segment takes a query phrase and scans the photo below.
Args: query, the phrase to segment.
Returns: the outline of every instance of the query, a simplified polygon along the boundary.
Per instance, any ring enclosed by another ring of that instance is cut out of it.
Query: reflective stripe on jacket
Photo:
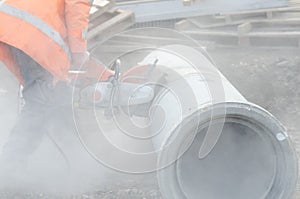
[[[27,54],[52,74],[57,79],[66,79],[68,71],[70,67],[70,59],[71,53],[86,52],[86,40],[85,36],[87,31],[90,6],[90,0],[5,0],[0,2],[0,60],[21,80],[19,69],[7,45],[13,46],[21,50]]]

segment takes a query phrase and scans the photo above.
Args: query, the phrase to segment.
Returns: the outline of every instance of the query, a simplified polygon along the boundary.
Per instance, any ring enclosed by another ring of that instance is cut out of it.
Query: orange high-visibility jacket
[[[13,56],[10,51],[9,45],[16,47],[26,53],[53,75],[57,79],[63,80],[67,78],[68,71],[70,67],[70,59],[71,53],[77,53],[86,51],[86,33],[87,33],[89,13],[91,5],[91,0],[5,0],[0,2],[0,59],[8,68],[12,72],[21,80],[20,70]]]

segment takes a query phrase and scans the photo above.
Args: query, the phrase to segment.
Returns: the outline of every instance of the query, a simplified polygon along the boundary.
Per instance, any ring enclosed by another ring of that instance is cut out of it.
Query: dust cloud
[[[26,164],[22,165],[19,171],[13,171],[9,173],[4,173],[1,170],[0,187],[0,197],[2,198],[2,192],[25,193],[45,193],[55,195],[63,195],[78,194],[98,189],[101,189],[102,185],[108,182],[110,170],[101,165],[99,162],[92,158],[90,154],[85,150],[76,133],[75,129],[69,129],[66,125],[62,125],[66,116],[60,115],[56,115],[56,117],[61,117],[61,124],[52,124],[47,127],[47,132],[40,132],[45,134],[38,149],[30,156]],[[19,90],[19,84],[15,77],[9,72],[2,63],[0,66],[0,129],[0,154],[17,119],[19,102],[18,94]]]

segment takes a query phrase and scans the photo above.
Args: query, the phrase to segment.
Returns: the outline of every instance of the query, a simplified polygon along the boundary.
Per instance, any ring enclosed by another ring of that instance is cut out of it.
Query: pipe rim
[[[223,117],[230,118],[238,118],[247,122],[250,121],[268,133],[268,136],[273,137],[272,142],[277,149],[276,154],[284,162],[276,174],[275,178],[279,179],[279,181],[274,182],[272,188],[271,186],[270,191],[264,198],[268,199],[281,198],[291,198],[295,190],[296,184],[297,182],[298,166],[296,154],[294,149],[283,125],[273,116],[268,112],[262,108],[252,103],[236,102],[227,102],[210,106],[209,108],[199,109],[189,116],[185,118],[180,126],[181,129],[192,124],[190,123],[201,114],[201,118],[207,118],[199,122],[200,126],[202,126],[207,123],[212,111],[214,112],[214,119]],[[161,191],[165,198],[187,198],[181,190],[176,168],[179,161],[175,161],[174,163],[163,169],[158,172],[158,180]],[[164,154],[160,154],[158,162],[163,163],[168,160],[168,155]],[[280,136],[278,135],[285,136],[285,140],[279,140]],[[185,135],[181,139],[185,139],[190,135]],[[226,116],[224,116],[224,107],[226,110]],[[278,160],[276,163],[276,167],[278,167]],[[167,140],[165,144],[171,141]],[[279,188],[279,192],[275,187]]]

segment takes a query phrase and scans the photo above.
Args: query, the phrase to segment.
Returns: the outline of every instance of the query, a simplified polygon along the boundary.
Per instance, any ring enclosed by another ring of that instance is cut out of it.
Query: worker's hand
[[[79,53],[72,53],[71,68],[71,70],[80,70],[84,71],[86,68],[86,63],[88,62],[90,54],[86,51],[87,52]]]

